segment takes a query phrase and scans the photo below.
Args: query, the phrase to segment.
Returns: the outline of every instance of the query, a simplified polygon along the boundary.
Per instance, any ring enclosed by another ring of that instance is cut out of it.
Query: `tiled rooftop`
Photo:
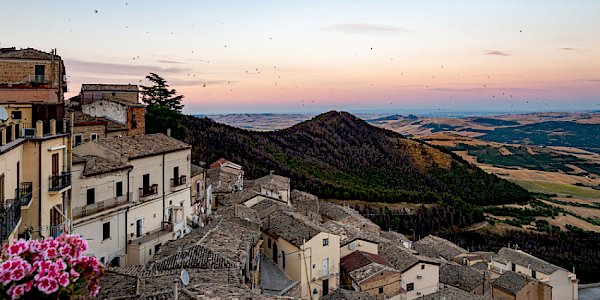
[[[131,91],[138,92],[139,90],[138,86],[137,85],[115,84],[82,84],[81,91]]]
[[[342,269],[349,273],[353,271],[364,267],[370,264],[376,263],[382,265],[390,267],[392,266],[382,257],[376,254],[374,254],[357,250],[345,256],[340,259],[340,265]]]
[[[466,291],[470,292],[481,286],[484,282],[484,272],[467,266],[453,263],[449,263],[447,264],[443,264],[440,268],[439,274],[440,278],[440,282]]]
[[[333,292],[327,295],[320,298],[320,299],[325,300],[375,300],[375,297],[374,297],[369,294],[365,292],[360,292],[352,291],[340,288],[338,288]]]
[[[403,272],[409,269],[416,264],[420,262],[426,262],[432,264],[439,264],[439,263],[429,258],[413,254],[410,250],[402,246],[395,243],[389,242],[384,242],[379,244],[379,248],[378,252],[391,266],[400,271]]]
[[[372,263],[365,266],[355,270],[349,273],[351,279],[358,284],[360,284],[366,280],[376,275],[383,276],[387,276],[392,275],[395,273],[400,273],[394,269],[389,266],[376,263]]]
[[[242,204],[247,201],[255,197],[260,195],[259,193],[253,190],[248,189],[244,189],[240,191],[234,191],[233,184],[236,181],[233,179],[229,181],[221,181],[221,186],[219,189],[218,185],[213,184],[213,191],[233,192],[231,194],[226,196],[222,199],[219,200],[219,206],[231,206],[237,204]]]
[[[512,262],[519,265],[523,266],[527,266],[534,271],[549,275],[553,273],[558,270],[566,270],[522,251],[504,247],[505,248],[500,249],[494,259],[507,263],[508,262]]]
[[[194,177],[203,173],[205,169],[197,165],[193,164],[191,164],[190,175],[192,177]]]
[[[459,254],[468,252],[467,250],[445,239],[433,235],[429,235],[413,243],[415,249],[419,254],[435,258],[441,257],[447,260],[451,260]]]
[[[261,186],[263,186],[269,189],[276,190],[280,189],[289,190],[290,188],[290,178],[273,174],[271,172],[271,174],[264,176],[254,180],[256,185]]]
[[[511,271],[508,271],[504,273],[493,282],[493,287],[498,287],[515,294],[519,291],[526,285],[527,285],[528,279],[525,275],[521,275]]]
[[[295,210],[300,213],[312,219],[321,219],[319,205],[319,201],[318,197],[309,193],[303,191],[295,190],[291,190],[290,197],[291,203]]]
[[[150,134],[125,137],[110,137],[97,140],[96,142],[102,146],[111,150],[115,151],[132,159],[183,150],[190,149],[191,146],[178,140],[159,133],[160,134]]]
[[[229,172],[224,169],[219,168],[215,169],[209,169],[207,172],[208,181],[210,182],[212,186],[213,192],[220,193],[218,192],[225,193],[230,193],[235,191],[235,184],[239,177],[241,173],[239,172]]]
[[[434,293],[422,296],[417,299],[422,300],[443,300],[441,299],[448,300],[484,300],[491,299],[490,295],[486,296],[474,295],[460,289],[449,286],[438,291]]]
[[[297,213],[289,212],[285,212],[281,210],[277,210],[263,219],[262,226],[264,232],[270,235],[282,238],[296,246],[299,247],[303,244],[304,240],[308,241],[309,240],[321,232],[327,231],[326,229],[312,222],[304,216]]]
[[[44,60],[48,60],[52,59],[51,53],[44,52],[36,49],[30,48],[23,49],[17,50],[19,49],[5,48],[0,48],[0,58],[26,59]],[[61,60],[60,56],[56,55],[54,59]]]
[[[93,176],[107,173],[119,171],[128,169],[132,167],[119,161],[112,161],[108,159],[96,156],[88,155],[80,156],[76,154],[73,154],[73,164],[85,163],[85,165],[82,174],[85,177],[89,176]]]

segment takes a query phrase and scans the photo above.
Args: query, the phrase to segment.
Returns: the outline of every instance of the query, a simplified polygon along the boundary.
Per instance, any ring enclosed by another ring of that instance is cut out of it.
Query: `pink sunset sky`
[[[55,47],[65,61],[69,82],[69,97],[77,94],[82,83],[121,83],[146,84],[145,75],[154,71],[167,79],[178,92],[185,95],[185,113],[201,114],[247,112],[318,112],[330,109],[346,110],[443,109],[466,110],[539,110],[600,109],[600,1],[406,1],[211,1],[124,1],[33,2],[27,1],[14,2],[0,12],[0,43],[1,47],[34,48],[47,51]]]

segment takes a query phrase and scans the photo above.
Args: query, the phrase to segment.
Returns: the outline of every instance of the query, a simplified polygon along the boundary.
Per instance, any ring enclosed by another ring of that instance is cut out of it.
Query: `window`
[[[35,65],[34,72],[35,70],[34,82],[38,82],[41,83],[45,81],[45,65]]]
[[[154,250],[155,254],[156,253],[160,250],[161,246],[160,242],[159,244],[155,245]]]
[[[89,188],[91,189],[87,189],[87,205],[90,205],[95,203],[95,189],[93,188]]]
[[[140,219],[136,220],[136,237],[140,238],[143,234],[143,219]]]
[[[6,175],[2,174],[0,176],[0,201],[3,205],[4,204],[5,196],[5,176]]]
[[[268,243],[268,247],[270,250],[272,246],[271,242],[272,243],[271,239],[269,238],[268,237],[268,241],[267,245]]]
[[[384,292],[384,288],[383,287],[379,287],[379,291],[378,289],[379,294],[383,294]]]
[[[22,119],[22,112],[20,111],[12,111],[11,114],[11,119],[15,120],[19,120]]]
[[[116,183],[116,197],[119,197],[123,195],[123,183],[124,182],[120,181]]]
[[[329,242],[329,240],[330,239],[326,238],[324,239],[323,240],[323,246],[328,246]]]
[[[532,269],[531,273],[531,277],[535,279],[537,275],[536,271],[533,271]]]
[[[285,253],[282,249],[281,254],[282,258],[281,262],[282,260],[282,269],[285,270],[286,262],[286,258]]]
[[[149,255],[152,255],[152,250],[150,247],[149,251]]]
[[[421,267],[422,270],[425,269],[425,264],[422,264]]]
[[[109,239],[110,237],[110,222],[107,222],[103,224],[103,240]]]
[[[408,283],[406,286],[406,290],[409,291],[413,291],[414,289],[414,283]]]
[[[103,265],[105,262],[105,257],[101,257],[100,260],[100,261]]]
[[[76,134],[78,135],[74,135],[74,146],[78,146],[78,145],[82,144],[83,140],[83,136],[80,134]]]
[[[131,127],[132,129],[137,128],[137,123],[136,114],[134,110],[132,113]]]
[[[516,266],[513,262],[512,265],[511,270],[514,272],[516,272]]]
[[[96,134],[98,133],[90,133],[90,140],[92,141],[97,140],[98,135]]]
[[[119,267],[120,265],[120,257],[117,256],[112,259],[110,265],[111,263],[111,266],[115,267]]]
[[[322,292],[323,296],[324,296],[328,295],[329,291],[329,279],[324,279],[322,282],[322,290],[323,288]]]

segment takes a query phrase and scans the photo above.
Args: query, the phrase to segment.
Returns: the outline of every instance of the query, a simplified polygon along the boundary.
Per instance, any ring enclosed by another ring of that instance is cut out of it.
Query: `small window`
[[[326,238],[324,239],[323,240],[323,246],[328,246],[329,242],[329,240],[330,239]]]
[[[535,270],[534,272],[532,269],[531,276],[532,278],[536,279],[537,278],[537,274]]]
[[[97,140],[98,135],[96,134],[98,133],[90,133],[90,140],[92,141]]]
[[[384,292],[384,288],[383,287],[379,287],[379,294],[383,294]]]
[[[409,291],[413,291],[414,289],[414,283],[408,283],[406,287],[406,290]]]
[[[116,197],[119,197],[123,195],[123,183],[124,182],[120,181],[116,183]]]
[[[136,114],[137,113],[133,112],[132,113],[131,128],[133,129],[137,128],[137,123]]]
[[[11,114],[11,119],[16,120],[21,120],[22,118],[22,112],[20,111],[12,111]]]
[[[100,260],[100,261],[103,265],[105,262],[105,257],[101,257]]]
[[[107,222],[103,224],[103,240],[109,239],[110,237],[110,222]]]
[[[80,134],[76,134],[78,135],[74,135],[74,146],[78,146],[78,145],[82,144],[83,140],[83,136]]]
[[[267,245],[268,243],[268,247],[270,250],[272,246],[272,242],[270,238],[268,238],[268,242]]]
[[[155,245],[154,250],[155,254],[156,253],[160,250],[161,246],[160,242],[159,244]]]
[[[149,251],[149,255],[152,255],[152,250],[150,247]]]
[[[87,189],[87,205],[91,205],[95,203],[95,189],[93,188],[89,188],[91,189]]]
[[[516,272],[516,266],[513,262],[512,265],[511,270],[514,272]]]
[[[422,264],[421,267],[422,270],[425,269],[425,264]]]

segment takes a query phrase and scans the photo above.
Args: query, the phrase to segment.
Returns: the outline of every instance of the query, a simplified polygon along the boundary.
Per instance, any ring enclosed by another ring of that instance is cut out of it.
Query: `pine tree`
[[[169,89],[169,86],[164,78],[160,76],[155,73],[149,73],[151,74],[145,77],[154,85],[150,86],[141,86],[142,90],[142,101],[149,106],[162,106],[167,107],[172,110],[177,112],[181,112],[183,106],[181,102],[184,97],[183,95],[176,95],[176,89]]]

